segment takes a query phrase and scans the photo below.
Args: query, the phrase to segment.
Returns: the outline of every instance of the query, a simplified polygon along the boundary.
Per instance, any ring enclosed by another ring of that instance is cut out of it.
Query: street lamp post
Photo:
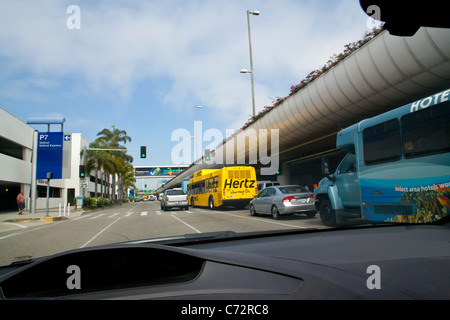
[[[250,63],[250,71],[241,69],[241,73],[250,73],[251,75],[252,98],[252,105],[253,117],[255,117],[255,103],[254,84],[254,80],[253,63],[252,52],[251,37],[250,18],[250,14],[253,15],[257,16],[261,13],[258,11],[253,11],[247,10],[248,31],[249,43]]]

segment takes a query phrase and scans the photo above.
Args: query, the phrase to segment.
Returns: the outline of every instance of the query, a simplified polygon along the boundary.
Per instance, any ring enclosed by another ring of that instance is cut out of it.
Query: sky
[[[82,134],[91,143],[102,129],[115,127],[126,131],[133,141],[126,144],[135,166],[173,164],[171,151],[180,142],[170,139],[177,129],[186,129],[194,136],[195,110],[203,131],[198,133],[199,154],[208,143],[202,135],[207,129],[217,129],[226,137],[226,130],[239,130],[252,115],[251,75],[239,73],[241,69],[250,69],[247,10],[260,11],[260,16],[250,16],[254,74],[256,114],[279,97],[288,96],[291,85],[296,85],[309,73],[325,64],[330,57],[343,51],[344,45],[362,38],[372,24],[355,0],[134,0],[128,1],[0,0],[0,106],[24,121],[33,117],[65,117],[64,131]],[[147,159],[140,159],[138,150],[141,145],[147,146]],[[41,131],[47,131],[47,126],[34,126]],[[58,131],[61,127],[55,126],[50,130]],[[194,161],[194,143],[191,139]]]

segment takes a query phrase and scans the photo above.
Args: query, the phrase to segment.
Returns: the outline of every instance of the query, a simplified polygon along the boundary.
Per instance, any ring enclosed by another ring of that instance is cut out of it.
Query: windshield
[[[0,6],[0,228],[0,266],[82,248],[125,242],[187,235],[259,233],[276,230],[324,230],[395,223],[422,224],[438,222],[450,214],[450,117],[448,80],[449,29],[422,28],[411,38],[392,35],[360,8],[359,1],[237,1],[177,0],[161,1],[1,1]],[[309,192],[300,198],[288,194]],[[167,200],[165,195],[184,195]]]
[[[309,190],[304,187],[300,186],[287,186],[285,187],[280,187],[278,188],[283,194],[298,193],[310,192]]]

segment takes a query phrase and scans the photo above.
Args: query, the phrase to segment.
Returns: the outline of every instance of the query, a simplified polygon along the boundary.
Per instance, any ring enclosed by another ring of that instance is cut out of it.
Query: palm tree
[[[117,149],[118,151],[91,150],[87,150],[87,152],[81,151],[80,155],[86,157],[86,171],[89,175],[92,170],[95,170],[95,189],[94,196],[97,197],[98,170],[103,172],[103,183],[100,191],[103,197],[107,187],[103,188],[105,177],[109,177],[111,173],[113,177],[112,188],[113,192],[110,195],[111,200],[115,194],[116,184],[116,175],[118,175],[120,179],[130,171],[134,173],[134,169],[130,163],[134,160],[130,155],[126,154],[126,149],[121,143],[131,142],[131,138],[127,135],[126,131],[117,129],[113,124],[112,130],[105,128],[97,134],[98,138],[94,142],[90,143],[89,148],[96,149]],[[119,188],[120,196],[120,200],[122,197],[122,191],[124,190]],[[126,162],[129,166],[125,166]]]
[[[118,149],[118,151],[108,151],[108,156],[106,159],[102,159],[102,165],[108,172],[112,174],[113,178],[112,189],[115,195],[116,181],[116,174],[120,175],[123,171],[122,164],[115,159],[121,159],[125,162],[130,163],[134,160],[130,155],[126,154],[126,149],[121,143],[131,142],[132,138],[128,136],[126,131],[117,129],[113,124],[112,126],[112,130],[105,128],[97,134],[98,138],[96,140],[102,148],[109,149]],[[119,188],[120,195],[119,198],[122,199],[122,190]],[[135,168],[132,168],[133,173]]]
[[[135,175],[134,168],[131,164],[127,163],[124,172],[122,176],[122,190],[123,194],[127,193],[128,188],[133,188],[137,191],[137,187],[135,184],[136,180]]]
[[[106,164],[108,163],[109,154],[105,151],[101,150],[87,150],[86,155],[86,171],[89,176],[91,171],[95,170],[95,182],[94,197],[98,197],[97,196],[98,172],[104,169]],[[100,141],[96,140],[89,144],[89,148],[93,148],[93,149],[97,148],[99,149],[104,148],[103,144]],[[82,150],[81,153],[82,157],[84,154],[84,150]],[[102,184],[101,193],[103,193],[103,182]]]
[[[122,201],[124,195],[129,187],[134,187],[136,190],[137,188],[134,183],[136,182],[134,170],[134,167],[122,157],[115,157],[114,160],[119,180],[119,185],[118,189],[119,195],[119,201]]]
[[[122,141],[125,145],[126,143],[127,142],[131,142],[132,138],[128,136],[126,131],[117,129],[113,124],[112,126],[112,130],[105,128],[96,135],[100,138],[96,139],[102,142],[112,148],[121,146],[120,144]]]

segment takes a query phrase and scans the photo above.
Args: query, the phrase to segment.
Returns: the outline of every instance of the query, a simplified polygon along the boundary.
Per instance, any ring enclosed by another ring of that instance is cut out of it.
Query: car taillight
[[[314,199],[314,195],[312,195],[310,196],[308,197]]]
[[[282,202],[290,202],[296,198],[292,196],[287,196],[283,198]]]

